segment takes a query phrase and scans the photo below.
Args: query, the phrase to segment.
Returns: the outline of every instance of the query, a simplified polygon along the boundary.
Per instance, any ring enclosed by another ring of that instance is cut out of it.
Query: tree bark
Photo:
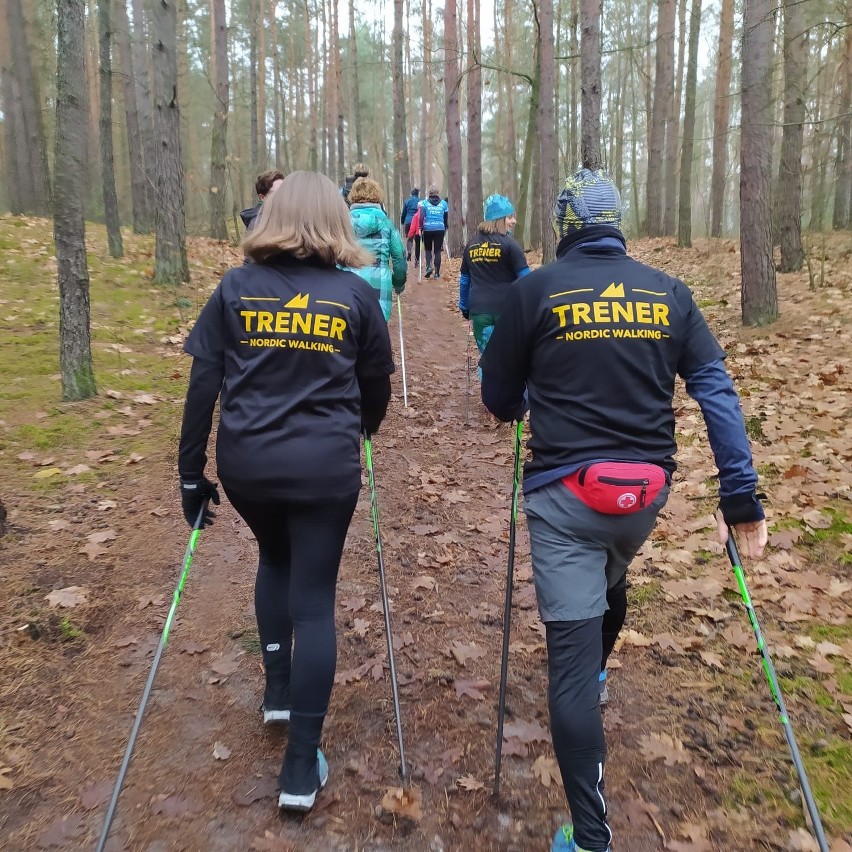
[[[20,177],[25,194],[22,199],[25,212],[43,216],[49,215],[51,207],[50,176],[44,127],[42,119],[42,104],[38,83],[32,64],[32,52],[21,0],[6,0],[11,59],[10,71],[15,79],[19,109],[16,118],[19,134],[25,141],[24,147],[18,152],[19,163],[23,165],[23,173]]]
[[[303,4],[304,18],[303,24],[304,28],[305,52],[307,71],[308,94],[310,103],[315,106],[309,110],[309,170],[316,171],[318,167],[318,153],[317,146],[318,140],[317,129],[318,100],[317,96],[316,75],[314,68],[315,58],[315,52],[313,48],[311,34],[312,30],[309,0],[304,0]]]
[[[224,240],[228,238],[226,214],[227,164],[227,142],[229,99],[229,78],[225,0],[211,0],[211,63],[210,76],[214,91],[214,113],[212,127],[211,142],[210,195],[210,232],[213,239]]]
[[[808,34],[801,3],[796,0],[784,0],[783,12],[784,26],[784,106],[780,164],[775,202],[777,215],[778,235],[781,251],[780,272],[791,272],[800,270],[804,261],[801,230],[802,208],[802,156],[805,113],[805,100]]]
[[[602,162],[600,146],[601,132],[601,42],[600,28],[602,5],[602,0],[581,0],[581,157],[583,166],[592,170],[601,168]]]
[[[115,180],[112,117],[112,80],[111,47],[112,38],[111,5],[112,0],[98,0],[98,32],[99,50],[100,108],[99,127],[103,200],[109,252],[113,258],[123,257],[123,248]]]
[[[446,240],[450,256],[457,256],[464,245],[464,238],[462,220],[462,157],[459,100],[459,87],[460,83],[458,49],[459,45],[458,24],[458,13],[456,0],[446,0],[444,12],[444,42],[445,64],[444,71],[446,114],[447,156],[448,169],[447,178],[447,192],[449,200],[449,227]]]
[[[473,64],[468,72],[466,81],[467,87],[466,97],[467,101],[467,194],[466,231],[468,238],[482,220],[483,210],[482,137],[482,74],[478,64]],[[467,19],[468,63],[478,62],[481,46],[479,16],[479,0],[467,0]]]
[[[687,0],[677,0],[679,21],[678,36],[677,67],[673,66],[673,83],[669,111],[666,117],[666,142],[663,217],[663,231],[665,235],[675,235],[677,223],[678,160],[680,145],[680,120],[686,47],[686,14]]]
[[[771,84],[773,56],[772,45],[774,9],[771,0],[745,0],[743,26],[741,165],[740,173],[742,304],[742,318],[745,325],[763,325],[773,322],[778,316],[776,280],[771,229],[771,166],[773,106]]]
[[[257,49],[257,106],[258,114],[257,118],[258,126],[258,172],[268,169],[267,124],[266,69],[266,56],[267,52],[266,41],[265,10],[265,0],[257,0],[257,11],[259,26]]]
[[[539,16],[541,83],[537,120],[540,161],[538,186],[542,253],[542,262],[547,263],[555,258],[555,236],[551,223],[556,181],[557,146],[555,132],[554,75],[554,17],[553,0],[539,0]]]
[[[258,46],[258,30],[262,25],[258,18],[258,0],[248,0],[249,22],[249,86],[250,108],[250,144],[252,173],[255,177],[261,172],[259,157],[258,130],[258,101],[257,97],[258,87],[257,66]]]
[[[513,75],[504,74],[506,89],[507,115],[506,121],[507,127],[506,142],[509,153],[508,157],[509,167],[509,190],[512,201],[517,205],[519,201],[520,191],[518,183],[518,148],[515,119],[515,85]],[[506,63],[506,67],[512,68],[514,60],[513,40],[514,36],[510,24],[513,14],[513,0],[505,0],[504,46]]]
[[[364,151],[362,135],[362,121],[360,101],[360,85],[359,81],[357,36],[355,12],[355,0],[349,0],[349,46],[351,58],[353,114],[355,129],[355,139],[356,145],[355,160],[360,162]]]
[[[657,43],[653,100],[648,156],[646,195],[646,215],[645,232],[647,236],[661,236],[663,232],[663,188],[666,121],[670,106],[673,80],[675,0],[658,0]]]
[[[404,93],[403,72],[403,0],[394,0],[394,13],[392,73],[393,91],[393,98],[394,196],[389,208],[396,211],[400,201],[406,199],[411,186],[411,182],[408,152],[406,120],[406,109]],[[393,216],[395,222],[398,216]]]
[[[145,178],[145,215],[140,227],[143,233],[150,233],[155,229],[157,184],[157,149],[154,139],[154,129],[149,62],[149,44],[146,34],[145,21],[144,0],[132,0],[133,26],[132,54],[136,88],[139,129],[143,156],[142,165]]]
[[[155,77],[154,84],[155,126],[159,155],[157,159],[157,191],[155,265],[154,283],[177,285],[181,281],[189,281],[189,273],[185,240],[184,185],[180,143],[180,115],[177,97],[177,18],[174,0],[155,0],[153,5],[152,26]]]
[[[689,54],[686,79],[683,133],[680,174],[678,229],[678,245],[682,247],[692,246],[692,216],[691,197],[696,105],[697,70],[701,12],[701,0],[692,0],[689,30]]]
[[[95,395],[96,389],[91,357],[89,282],[85,241],[85,225],[83,211],[83,179],[85,174],[87,118],[85,111],[85,0],[57,0],[57,61],[55,175],[54,198],[54,229],[60,297],[60,364],[63,398],[67,400],[82,400]]]
[[[711,184],[710,193],[711,215],[711,236],[717,238],[722,237],[723,227],[723,217],[727,171],[728,138],[730,109],[730,88],[732,68],[732,56],[734,0],[722,0],[714,107]]]
[[[26,181],[30,177],[24,161],[25,145],[18,145],[23,136],[23,131],[20,125],[23,120],[19,108],[20,101],[17,90],[17,83],[13,71],[6,5],[6,0],[0,0],[0,81],[2,100],[4,140],[4,163],[6,199],[12,214],[17,216],[25,212],[27,201],[27,190]]]
[[[522,246],[526,246],[529,242],[524,240],[527,233],[527,214],[529,205],[530,187],[530,182],[533,169],[533,156],[534,150],[537,145],[535,135],[539,96],[541,84],[541,64],[538,59],[538,39],[534,48],[534,74],[531,85],[526,134],[525,138],[517,205],[517,222],[515,230],[515,238]]]
[[[341,180],[345,177],[345,141],[344,130],[345,122],[343,98],[341,60],[339,26],[339,3],[335,1],[332,7],[333,19],[332,33],[333,43],[333,69],[336,137],[336,149],[337,155],[336,168]]]
[[[835,162],[835,194],[832,225],[835,230],[848,229],[852,224],[852,114],[852,38],[852,8],[848,12],[843,56],[839,71],[841,78],[841,99],[839,111],[842,117],[838,122],[837,132],[838,138]]]

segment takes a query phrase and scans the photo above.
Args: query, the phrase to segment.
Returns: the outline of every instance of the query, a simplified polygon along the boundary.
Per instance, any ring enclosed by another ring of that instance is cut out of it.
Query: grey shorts
[[[533,572],[541,621],[574,621],[602,616],[607,609],[606,592],[624,579],[628,566],[654,527],[658,513],[667,501],[670,487],[664,486],[653,502],[644,509],[629,515],[606,515],[589,508],[559,480],[533,491],[524,497],[524,506],[530,538]]]

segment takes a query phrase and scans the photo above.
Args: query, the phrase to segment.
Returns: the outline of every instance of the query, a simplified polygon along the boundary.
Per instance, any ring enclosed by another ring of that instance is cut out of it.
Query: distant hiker
[[[551,734],[573,822],[556,831],[552,852],[606,852],[612,841],[604,795],[603,773],[606,749],[599,705],[607,702],[606,664],[624,622],[627,605],[626,571],[652,530],[668,495],[677,447],[672,404],[676,374],[685,380],[687,392],[700,404],[719,471],[718,539],[724,543],[732,526],[745,556],[760,558],[767,540],[767,529],[739,399],[724,365],[725,354],[709,329],[688,288],[680,281],[628,257],[621,229],[621,203],[618,191],[602,170],[581,170],[568,179],[555,204],[553,221],[558,240],[557,260],[529,274],[521,286],[511,287],[482,360],[482,401],[501,421],[522,418],[528,393],[532,457],[524,469],[524,499],[539,612],[546,628]]]
[[[419,267],[420,263],[421,249],[421,238],[420,231],[422,219],[422,210],[418,207],[414,215],[408,228],[407,235],[409,250],[408,256],[410,257],[411,251],[410,247],[413,240],[414,250],[414,259],[413,263],[414,267]]]
[[[426,200],[420,202],[419,208],[421,212],[421,232],[425,254],[426,268],[425,275],[427,279],[434,273],[436,279],[440,279],[443,243],[448,225],[448,203],[440,197],[439,190],[436,186],[430,186]]]
[[[419,191],[419,187],[414,187],[411,191],[410,197],[403,202],[400,218],[400,222],[403,228],[403,233],[407,235],[420,204]],[[410,236],[407,240],[406,253],[406,258],[409,263],[411,261],[412,247],[413,240]],[[417,255],[419,258],[419,250]]]
[[[256,193],[259,199],[257,204],[253,207],[243,210],[240,215],[248,233],[252,230],[261,211],[265,200],[271,191],[276,188],[284,178],[283,172],[276,170],[270,170],[263,173],[257,177],[255,185]]]
[[[362,163],[356,163],[353,167],[353,174],[345,178],[343,186],[340,189],[340,193],[349,205],[349,195],[354,182],[361,177],[368,177],[370,173],[369,167]]]
[[[371,265],[358,268],[351,267],[351,270],[368,282],[376,291],[386,322],[390,319],[392,308],[392,292],[400,294],[404,291],[407,271],[402,240],[396,228],[382,209],[383,194],[380,185],[371,178],[360,178],[354,182],[349,195],[351,219],[355,235],[361,246],[373,255],[375,259]]]
[[[464,318],[471,321],[474,337],[480,354],[484,352],[500,313],[502,303],[513,282],[530,272],[523,249],[510,235],[516,223],[515,209],[507,197],[495,194],[488,197],[484,203],[484,221],[479,224],[476,232],[464,249],[460,273],[458,306]]]
[[[280,777],[279,808],[308,811],[328,779],[328,764],[318,748],[332,689],[336,663],[335,590],[342,550],[361,486],[360,429],[376,432],[385,415],[391,391],[389,375],[394,371],[388,331],[373,289],[360,277],[337,267],[368,265],[373,259],[355,240],[346,206],[332,180],[317,173],[298,171],[289,175],[270,197],[255,230],[243,240],[244,252],[253,262],[228,270],[202,311],[184,346],[193,359],[183,418],[178,463],[183,510],[187,522],[193,524],[206,496],[218,505],[217,486],[204,476],[207,444],[216,400],[221,401],[217,440],[217,472],[229,501],[254,534],[260,550],[254,602],[266,678],[261,710],[265,724],[289,722],[289,737]]]

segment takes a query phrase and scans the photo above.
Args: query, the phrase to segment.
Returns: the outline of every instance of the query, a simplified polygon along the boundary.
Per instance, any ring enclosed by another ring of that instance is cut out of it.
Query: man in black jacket
[[[720,494],[718,533],[723,544],[733,526],[745,556],[760,557],[768,536],[739,399],[724,366],[725,354],[710,331],[688,288],[680,281],[627,257],[618,191],[602,171],[582,170],[568,179],[553,211],[558,243],[556,261],[533,272],[512,287],[481,361],[483,402],[501,421],[520,419],[529,403],[532,459],[524,467],[524,499],[539,610],[546,629],[552,738],[574,824],[558,829],[551,852],[608,852],[611,841],[603,784],[605,742],[599,706],[607,701],[606,663],[626,616],[626,569],[650,533],[668,496],[676,449],[672,403],[676,374],[685,379],[687,391],[700,404],[719,472]]]
[[[368,167],[362,163],[356,163],[353,167],[353,174],[345,178],[343,186],[340,189],[340,193],[349,205],[348,197],[354,183],[359,177],[368,177],[370,172]]]
[[[270,170],[263,173],[257,177],[255,186],[257,195],[259,200],[255,206],[241,211],[240,216],[248,233],[252,230],[261,211],[264,201],[270,192],[274,190],[283,180],[284,176],[282,172],[278,170]]]

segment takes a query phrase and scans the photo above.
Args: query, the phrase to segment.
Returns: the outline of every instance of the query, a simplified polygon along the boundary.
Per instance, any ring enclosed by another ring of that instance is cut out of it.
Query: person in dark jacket
[[[255,206],[241,211],[240,216],[248,233],[252,230],[261,211],[265,200],[270,193],[279,185],[284,178],[283,172],[276,170],[270,170],[263,173],[257,177],[255,185],[257,195],[259,200]]]
[[[419,207],[421,214],[421,233],[426,265],[425,277],[430,279],[434,270],[435,279],[440,279],[440,274],[443,244],[448,224],[448,202],[441,198],[437,187],[431,186],[429,191],[427,199],[420,202]]]
[[[402,226],[402,233],[407,234],[418,208],[420,201],[419,193],[420,191],[418,187],[414,187],[411,191],[410,197],[403,202],[400,218],[400,222]],[[411,260],[413,242],[413,238],[408,238],[406,248],[406,258],[409,263]],[[418,248],[417,259],[415,265],[419,262],[419,246]]]
[[[308,811],[328,778],[328,765],[318,747],[332,689],[336,663],[335,588],[344,542],[361,486],[360,431],[376,432],[387,410],[393,366],[388,330],[374,291],[361,277],[337,267],[368,265],[373,257],[356,243],[348,209],[331,179],[303,170],[290,174],[267,200],[264,215],[242,244],[249,263],[227,271],[202,311],[184,346],[193,359],[183,418],[178,461],[183,512],[188,523],[194,524],[206,498],[219,503],[217,487],[205,476],[206,450],[216,399],[221,403],[216,450],[218,476],[230,502],[255,535],[259,551],[255,606],[266,677],[262,708],[264,724],[289,722],[289,736],[280,778],[279,808]],[[212,524],[212,512],[203,521]]]
[[[558,244],[556,261],[534,271],[508,293],[482,361],[482,401],[501,421],[522,418],[528,399],[532,456],[524,471],[524,497],[538,605],[546,629],[551,734],[574,824],[561,827],[552,842],[552,852],[605,852],[611,845],[603,780],[605,742],[599,705],[606,700],[606,664],[626,617],[626,569],[650,533],[668,496],[676,449],[672,403],[676,374],[685,380],[687,392],[700,404],[719,473],[718,539],[725,543],[729,526],[737,533],[744,556],[760,557],[767,540],[767,529],[738,396],[724,365],[724,354],[683,282],[628,257],[621,227],[621,204],[617,189],[602,171],[582,170],[569,178],[553,209]]]
[[[460,271],[458,307],[465,319],[471,321],[473,334],[479,353],[483,353],[499,316],[503,301],[513,283],[530,272],[523,249],[510,235],[516,221],[514,208],[507,197],[495,193],[484,201],[484,221],[479,224],[477,230],[464,249]]]
[[[353,167],[353,174],[345,178],[343,186],[340,189],[340,193],[348,205],[350,203],[349,196],[353,185],[356,180],[361,177],[368,177],[370,173],[369,167],[362,163],[356,163]]]

